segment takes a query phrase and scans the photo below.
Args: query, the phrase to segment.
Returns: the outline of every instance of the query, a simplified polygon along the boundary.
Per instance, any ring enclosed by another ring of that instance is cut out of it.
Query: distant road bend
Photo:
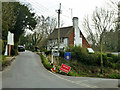
[[[118,80],[116,79],[104,79],[98,78],[80,77],[73,77],[60,75],[51,73],[51,72],[45,69],[41,62],[40,56],[30,51],[26,51],[24,52],[20,52],[20,55],[16,57],[16,59],[8,69],[2,73],[2,87],[5,88],[117,88],[118,82]]]

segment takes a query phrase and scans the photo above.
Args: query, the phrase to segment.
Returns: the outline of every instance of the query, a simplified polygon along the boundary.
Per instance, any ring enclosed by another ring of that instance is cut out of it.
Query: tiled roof
[[[60,28],[60,38],[62,38],[69,37],[69,36],[73,30],[73,26],[68,26],[70,27],[66,27]],[[49,39],[57,39],[58,37],[58,29],[56,29],[49,35]]]

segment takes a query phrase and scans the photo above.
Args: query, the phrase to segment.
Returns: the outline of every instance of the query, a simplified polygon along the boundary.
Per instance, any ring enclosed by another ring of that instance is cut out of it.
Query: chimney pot
[[[73,17],[73,25],[74,29],[76,27],[78,27],[78,17]]]

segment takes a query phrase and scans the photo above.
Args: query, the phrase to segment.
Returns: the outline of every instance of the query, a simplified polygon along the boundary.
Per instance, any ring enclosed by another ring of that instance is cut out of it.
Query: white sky
[[[89,15],[90,16],[95,9],[95,7],[103,7],[107,6],[107,2],[111,1],[109,0],[19,0],[22,1],[27,2],[31,4],[32,7],[36,13],[36,14],[40,16],[43,15],[47,17],[47,16],[56,17],[57,19],[57,14],[56,10],[60,9],[59,8],[59,3],[61,3],[61,8],[62,12],[61,17],[61,22],[65,23],[62,25],[65,26],[71,26],[72,24],[71,12],[70,7],[72,10],[72,16],[74,17],[78,17],[79,19],[79,25],[80,29],[84,30],[82,28],[82,24],[83,18],[87,15]],[[114,1],[119,1],[117,0],[111,0]]]

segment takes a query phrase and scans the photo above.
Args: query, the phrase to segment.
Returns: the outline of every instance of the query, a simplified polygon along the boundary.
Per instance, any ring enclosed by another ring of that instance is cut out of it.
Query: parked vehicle
[[[19,53],[20,52],[24,52],[25,50],[24,46],[19,45],[18,48]]]

